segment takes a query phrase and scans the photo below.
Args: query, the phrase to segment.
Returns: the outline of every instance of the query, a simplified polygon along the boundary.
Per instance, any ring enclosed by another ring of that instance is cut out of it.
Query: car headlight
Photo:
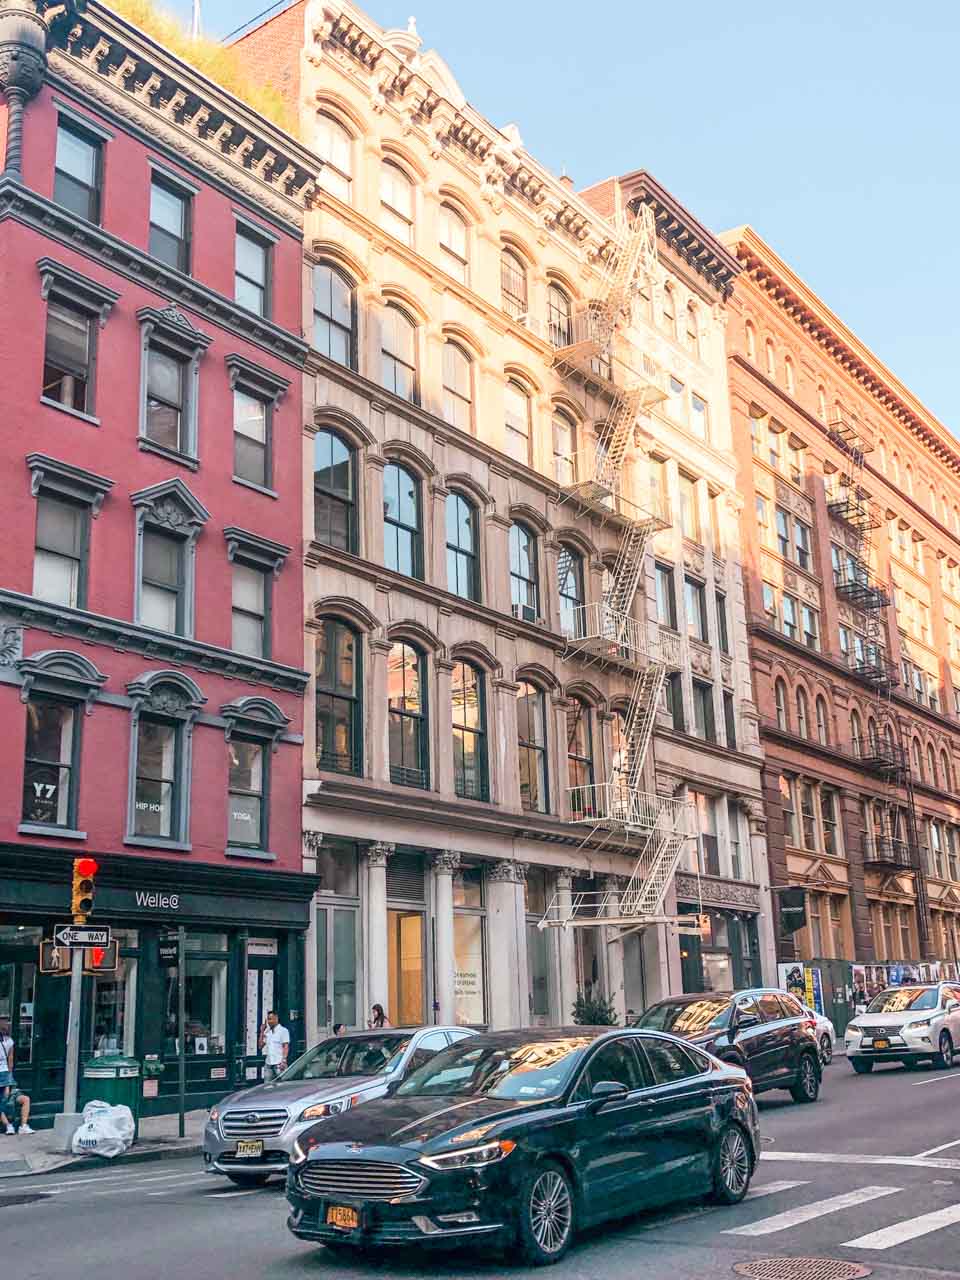
[[[516,1142],[509,1140],[497,1140],[463,1150],[432,1156],[422,1156],[419,1161],[430,1168],[441,1171],[484,1167],[507,1157],[516,1147]]]
[[[924,1029],[929,1029],[931,1025],[932,1019],[926,1018],[905,1024],[905,1029],[907,1030],[914,1031]]]
[[[854,1032],[860,1035],[861,1031],[861,1028],[859,1024],[855,1022],[851,1022],[847,1024],[846,1032]]]
[[[351,1095],[324,1103],[311,1105],[304,1110],[299,1117],[299,1122],[324,1119],[342,1113],[362,1100],[359,1095]]]
[[[215,1106],[210,1109],[209,1116],[210,1121],[216,1123],[219,1119],[219,1109]]]
[[[299,1165],[305,1162],[310,1151],[321,1142],[319,1137],[313,1136],[309,1133],[295,1139],[291,1149],[290,1164]]]

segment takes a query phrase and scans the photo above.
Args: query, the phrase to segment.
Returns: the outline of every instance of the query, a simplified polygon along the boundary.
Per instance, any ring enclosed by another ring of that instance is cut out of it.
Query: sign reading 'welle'
[[[135,904],[138,908],[143,909],[178,910],[180,906],[180,894],[171,894],[155,891],[135,891]]]

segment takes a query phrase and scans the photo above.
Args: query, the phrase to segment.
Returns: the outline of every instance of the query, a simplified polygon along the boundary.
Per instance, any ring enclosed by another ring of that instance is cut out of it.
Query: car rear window
[[[702,1074],[707,1066],[701,1066],[685,1048],[666,1040],[644,1037],[643,1043],[656,1083],[661,1084],[676,1082]]]
[[[758,1002],[764,1021],[774,1021],[781,1020],[786,1016],[793,1016],[785,1014],[778,997],[775,993],[766,993],[759,996]]]
[[[786,993],[780,993],[778,998],[780,1003],[784,1010],[784,1016],[789,1017],[800,1017],[805,1016],[804,1010],[800,1003],[793,997]]]

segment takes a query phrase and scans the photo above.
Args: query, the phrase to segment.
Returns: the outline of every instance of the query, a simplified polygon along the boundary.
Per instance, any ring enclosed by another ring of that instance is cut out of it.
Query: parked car
[[[288,1227],[298,1238],[337,1247],[480,1242],[515,1245],[525,1262],[538,1265],[559,1261],[579,1229],[653,1205],[704,1193],[727,1205],[743,1200],[760,1154],[757,1112],[748,1075],[673,1037],[642,1031],[578,1026],[558,1029],[528,1029],[480,1035],[437,1056],[382,1098],[300,1134],[294,1146],[287,1179]]]
[[[211,1109],[204,1131],[203,1158],[206,1171],[225,1175],[240,1186],[263,1185],[273,1174],[285,1174],[290,1152],[298,1135],[331,1117],[381,1096],[440,1051],[458,1040],[477,1034],[469,1028],[431,1026],[414,1029],[348,1033],[323,1040],[294,1061],[276,1080],[230,1094]]]
[[[771,1089],[787,1089],[797,1103],[814,1103],[819,1095],[822,1071],[815,1019],[792,994],[776,989],[756,988],[733,993],[706,993],[673,997],[650,1007],[633,1025],[678,1035],[716,1055],[719,1059],[747,1069],[756,1093]]]
[[[952,1065],[954,1055],[960,1048],[960,983],[941,983],[934,984],[914,984],[884,990],[873,999],[864,1013],[859,1014],[848,1024],[845,1034],[845,1045],[848,1059],[856,1073],[870,1073],[876,1061],[897,1061],[911,1066],[925,1060],[931,1061],[935,1067],[946,1068]]]
[[[832,1061],[836,1044],[836,1031],[834,1025],[830,1019],[809,1006],[803,1006],[806,1013],[815,1020],[817,1037],[820,1051],[821,1065],[828,1066]]]

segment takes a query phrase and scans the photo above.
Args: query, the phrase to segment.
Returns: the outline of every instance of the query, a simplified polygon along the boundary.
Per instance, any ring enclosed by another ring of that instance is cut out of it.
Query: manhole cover
[[[859,1280],[872,1274],[872,1268],[857,1263],[827,1258],[795,1257],[781,1257],[736,1263],[733,1268],[737,1274],[757,1280]]]

